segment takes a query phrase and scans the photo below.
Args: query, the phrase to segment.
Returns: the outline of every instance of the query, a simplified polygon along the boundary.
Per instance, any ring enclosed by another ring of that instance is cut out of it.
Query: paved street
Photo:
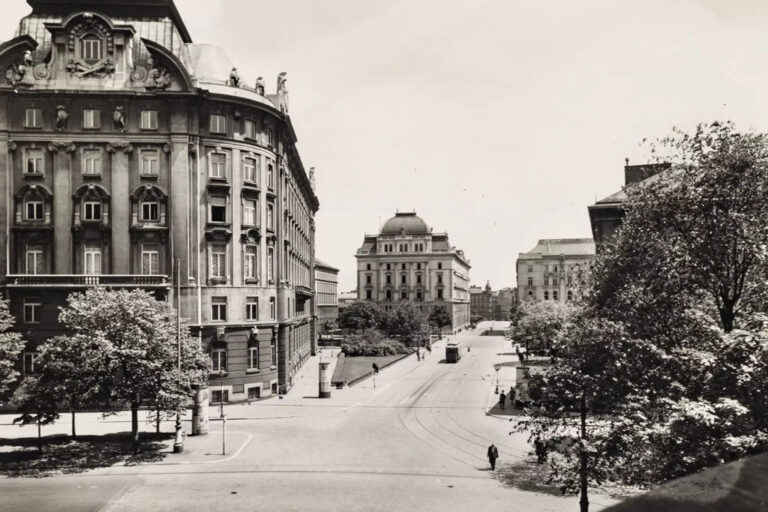
[[[227,456],[221,455],[220,423],[213,423],[209,436],[189,438],[184,456],[168,455],[162,463],[138,466],[115,466],[78,474],[37,479],[9,478],[0,483],[5,504],[12,510],[227,510],[347,510],[411,511],[420,508],[465,511],[471,509],[537,511],[578,510],[577,498],[560,498],[556,493],[521,490],[505,483],[509,467],[530,459],[523,435],[508,435],[510,422],[484,413],[495,399],[493,363],[515,359],[502,337],[482,337],[471,334],[455,337],[465,347],[459,364],[444,364],[443,340],[422,363],[412,356],[384,370],[374,383],[371,378],[350,389],[334,390],[332,399],[321,401],[310,396],[316,393],[316,359],[311,360],[293,391],[284,400],[272,399],[248,405],[226,407],[229,418],[242,417],[227,423]],[[485,450],[491,441],[499,447],[500,462],[496,473],[489,471]],[[615,502],[609,498],[595,495],[592,500],[594,511]],[[66,418],[60,428],[66,432]]]

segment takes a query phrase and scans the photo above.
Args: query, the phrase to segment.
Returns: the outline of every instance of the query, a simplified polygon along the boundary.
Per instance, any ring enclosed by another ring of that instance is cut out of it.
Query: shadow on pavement
[[[81,473],[93,468],[108,467],[119,463],[130,465],[158,462],[165,458],[168,440],[174,436],[170,433],[141,433],[141,452],[137,454],[132,453],[132,446],[128,432],[96,436],[78,436],[76,440],[64,435],[43,436],[43,452],[38,451],[38,437],[10,439],[0,439],[0,474],[9,477],[43,477],[58,474]]]
[[[559,486],[549,483],[549,471],[546,465],[537,463],[532,460],[522,460],[511,464],[497,463],[497,468],[494,474],[494,478],[506,486],[525,491],[561,496],[562,492]]]

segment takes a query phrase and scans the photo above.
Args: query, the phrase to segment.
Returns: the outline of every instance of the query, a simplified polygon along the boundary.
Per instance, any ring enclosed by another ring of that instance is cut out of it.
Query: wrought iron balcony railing
[[[142,275],[138,274],[124,275],[109,274],[97,275],[73,274],[8,274],[6,278],[6,285],[12,287],[87,287],[94,286],[117,287],[145,287],[166,288],[171,286],[167,275]]]

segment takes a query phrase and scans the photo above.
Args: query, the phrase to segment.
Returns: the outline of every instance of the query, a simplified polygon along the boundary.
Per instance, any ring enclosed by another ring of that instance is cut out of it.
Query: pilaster
[[[112,197],[111,208],[112,252],[113,264],[112,269],[115,274],[131,274],[130,258],[131,254],[130,235],[130,229],[131,215],[129,198],[131,194],[129,189],[130,185],[129,156],[134,147],[126,141],[114,141],[107,144],[106,149],[112,156],[111,167]]]
[[[48,150],[52,153],[53,191],[53,212],[54,246],[51,251],[54,273],[59,274],[68,274],[73,272],[72,219],[72,154],[76,151],[76,146],[72,141],[64,140],[56,140],[48,144]]]

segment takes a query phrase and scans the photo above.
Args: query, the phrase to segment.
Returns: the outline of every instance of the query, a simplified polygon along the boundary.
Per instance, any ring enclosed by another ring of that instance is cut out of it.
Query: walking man
[[[499,398],[500,409],[504,409],[505,408],[505,404],[506,396],[504,392],[505,391],[501,391]]]
[[[498,451],[494,444],[491,444],[488,448],[487,452],[487,456],[490,464],[491,466],[491,470],[495,470],[495,465],[496,461],[498,458]]]
[[[515,390],[514,386],[511,386],[509,392],[507,396],[509,400],[510,406],[510,407],[514,409],[515,407],[516,390]]]

